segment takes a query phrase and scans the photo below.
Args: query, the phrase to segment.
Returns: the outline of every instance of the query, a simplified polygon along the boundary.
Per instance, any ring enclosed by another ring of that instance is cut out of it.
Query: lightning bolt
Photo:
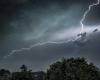
[[[71,41],[75,41],[73,40],[75,39],[64,42],[56,42],[50,41],[39,43],[32,45],[27,48],[23,48],[15,50],[13,50],[7,55],[2,58],[5,59],[6,59],[16,53],[18,53],[24,51],[28,51],[35,47],[36,47],[48,44],[58,44],[67,43]]]
[[[100,1],[100,0],[97,0],[97,2],[90,5],[89,6],[87,10],[85,12],[80,22],[81,26],[81,30],[80,33],[82,34],[84,31],[84,24],[83,23],[87,15],[90,11],[92,7],[97,6],[99,5]]]
[[[18,53],[23,51],[31,50],[32,48],[37,47],[37,46],[46,45],[46,44],[62,44],[62,43],[68,43],[69,41],[66,41],[66,42],[53,42],[54,41],[42,42],[42,43],[37,43],[37,44],[32,45],[27,48],[21,48],[22,49],[12,50],[9,54],[3,57],[3,59],[7,59],[8,57],[12,56],[13,54]],[[88,9],[85,12],[80,22],[81,25],[81,31],[80,32],[82,34],[84,30],[84,24],[83,23],[87,15],[90,11],[92,7],[99,5],[100,2],[100,0],[97,0],[97,2],[90,5],[89,5]],[[75,39],[73,40],[72,41],[75,41]],[[71,41],[71,40],[70,40]]]

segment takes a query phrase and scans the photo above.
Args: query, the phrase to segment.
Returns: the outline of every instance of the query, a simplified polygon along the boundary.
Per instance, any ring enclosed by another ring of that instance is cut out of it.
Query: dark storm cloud
[[[38,41],[42,42],[41,41],[55,40],[59,39],[59,35],[58,34],[63,32],[73,32],[74,35],[75,29],[76,28],[81,24],[79,23],[85,11],[91,3],[95,2],[97,0],[0,0],[0,57],[2,60],[2,57],[9,54],[11,50],[15,49],[19,49],[23,47],[27,47],[28,46],[37,43]],[[99,52],[100,45],[99,47],[100,41],[99,43],[100,39],[99,40],[100,33],[89,36],[89,40],[91,40],[87,43],[85,43],[85,46],[80,46],[73,42],[71,42],[64,44],[59,44],[55,45],[53,44],[49,44],[44,46],[40,46],[33,48],[32,49],[32,50],[24,52],[24,51],[20,53],[12,55],[12,56],[2,62],[0,62],[1,63],[0,66],[8,68],[15,68],[20,65],[24,63],[30,65],[31,63],[33,67],[34,65],[34,69],[37,69],[42,68],[53,61],[57,60],[62,57],[84,56],[96,63],[99,64],[100,59],[99,61],[100,54],[99,56],[100,50]],[[91,10],[92,13],[89,13],[84,23],[88,25],[92,25],[100,23],[99,22],[99,17],[97,16],[100,16],[99,11],[100,7],[96,7]],[[66,36],[69,36],[73,33],[62,33]],[[69,31],[69,27],[70,28],[74,29],[71,31]],[[58,38],[56,39],[57,35],[58,35]],[[61,37],[63,36],[62,34]],[[13,64],[12,66],[10,65]]]
[[[33,9],[33,13],[36,11],[34,10],[40,9],[40,10],[42,9],[43,11],[46,10],[46,7],[54,5],[58,5],[60,9],[61,8],[63,10],[68,10],[66,9],[74,4],[88,5],[89,4],[93,2],[94,1],[96,0],[89,1],[91,0],[73,0],[75,1],[71,0],[1,0],[0,3],[0,33],[3,34],[7,34],[16,32],[16,29],[12,26],[10,24],[11,21],[16,20],[22,19],[23,20],[23,19],[27,21],[23,21],[25,22],[27,22],[29,24],[30,19],[27,20],[28,16],[27,18],[27,16],[30,14],[24,15],[24,12],[23,15],[25,16],[21,17],[20,14],[21,16],[21,11],[23,11],[27,12],[30,10],[27,10],[32,8]],[[18,28],[21,29],[29,27],[27,24],[27,27],[23,27],[20,25],[18,25],[22,27],[23,28]],[[23,22],[19,21],[22,23],[23,23]],[[19,24],[21,23],[16,23]],[[24,25],[26,25],[25,23]]]
[[[100,59],[99,60],[100,54],[99,55],[100,51],[99,49],[100,47],[99,43],[100,45],[100,40],[99,35],[100,37],[100,32],[95,32],[97,33],[93,33],[86,37],[87,41],[83,43],[81,43],[85,45],[80,45],[75,42],[71,41],[69,43],[55,44],[57,45],[53,44],[50,44],[38,46],[33,48],[29,51],[25,51],[15,54],[11,56],[6,60],[5,58],[4,63],[8,65],[9,66],[5,66],[5,67],[9,67],[10,68],[9,64],[15,64],[15,65],[13,65],[14,68],[16,64],[18,65],[18,64],[22,65],[20,64],[24,63],[28,65],[31,65],[32,63],[32,68],[33,66],[35,70],[44,69],[53,62],[62,58],[63,57],[67,57],[65,58],[72,57],[77,57],[81,56],[82,57],[86,57],[89,62],[93,62],[99,67],[100,67],[99,63]]]
[[[31,30],[30,24],[31,26],[32,22],[31,24],[32,20],[33,20],[33,26],[38,26],[34,23],[40,24],[39,21],[40,21],[40,17],[38,20],[38,17],[39,16],[42,18],[41,16],[45,16],[46,12],[44,12],[50,9],[49,6],[55,6],[51,8],[57,7],[56,6],[56,5],[59,7],[54,9],[56,13],[57,9],[60,9],[61,13],[62,12],[61,10],[67,11],[69,8],[69,7],[74,5],[75,4],[86,6],[83,11],[80,11],[83,13],[90,3],[94,2],[96,0],[73,0],[75,1],[71,0],[62,0],[64,1],[60,0],[1,0],[0,3],[0,37],[11,34],[15,33],[19,33],[19,32],[23,33],[27,33],[26,32]],[[36,18],[32,17],[34,18],[32,19],[30,18],[31,16],[37,16]],[[35,13],[38,15],[33,15],[29,16],[31,14],[29,13],[33,14]],[[79,19],[83,16],[81,14]],[[50,10],[51,12],[53,11],[51,10]],[[39,15],[37,14],[40,13]],[[56,15],[55,12],[54,14]],[[30,12],[31,10],[32,12]],[[42,14],[44,15],[41,15]]]

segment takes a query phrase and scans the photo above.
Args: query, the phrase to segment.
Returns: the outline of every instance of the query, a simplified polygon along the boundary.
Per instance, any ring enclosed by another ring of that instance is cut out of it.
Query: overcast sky
[[[29,66],[34,70],[45,70],[47,67],[49,65],[57,60],[61,59],[63,57],[67,57],[65,58],[72,57],[86,57],[88,61],[93,62],[99,67],[100,67],[100,48],[100,33],[98,30],[97,32],[93,32],[93,30],[97,28],[99,29],[100,27],[100,5],[96,6],[95,5],[87,15],[86,18],[83,23],[84,23],[84,28],[86,29],[88,36],[86,36],[86,41],[82,42],[78,41],[72,41],[74,40],[78,37],[77,34],[79,34],[81,29],[80,20],[81,20],[83,16],[85,11],[88,9],[89,5],[97,1],[98,0],[0,0],[0,67],[2,68],[6,68],[12,70],[12,71],[18,69],[19,65],[25,64]],[[56,43],[41,45],[34,47],[29,50],[22,51],[18,52],[16,52],[12,55],[4,59],[4,56],[6,56],[10,54],[12,50],[19,50],[23,48],[27,48],[38,43],[43,43],[48,41],[54,42],[58,42],[58,44]],[[91,33],[89,33],[89,30],[91,30]]]

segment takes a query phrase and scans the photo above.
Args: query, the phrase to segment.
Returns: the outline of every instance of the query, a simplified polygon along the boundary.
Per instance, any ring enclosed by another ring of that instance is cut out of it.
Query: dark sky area
[[[96,6],[95,5],[87,15],[83,23],[84,23],[86,29],[85,30],[90,33],[88,34],[85,39],[87,41],[73,41],[71,40],[76,39],[77,35],[80,31],[81,27],[80,22],[83,16],[85,11],[88,9],[89,5],[97,1],[98,0],[0,0],[0,68],[6,68],[12,70],[12,71],[17,69],[20,65],[25,64],[29,66],[34,70],[45,70],[47,67],[49,65],[55,61],[60,59],[63,57],[67,57],[65,58],[72,57],[86,57],[88,61],[94,62],[99,68],[100,66],[100,33],[99,31],[95,32],[89,32],[90,29],[100,28],[100,5]],[[27,48],[32,45],[34,45],[38,43],[43,43],[48,41],[54,42],[58,42],[58,44],[49,44],[41,45],[34,47],[29,50],[25,50],[17,52],[10,56],[5,59],[4,56],[6,56],[10,54],[12,50],[19,50],[23,48]],[[63,42],[68,42],[66,43]]]

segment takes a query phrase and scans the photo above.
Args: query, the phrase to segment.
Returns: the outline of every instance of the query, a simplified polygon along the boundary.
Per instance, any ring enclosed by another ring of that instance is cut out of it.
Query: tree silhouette
[[[34,76],[32,70],[28,70],[27,66],[25,65],[23,65],[20,67],[21,71],[22,72],[14,72],[12,75],[13,78],[11,79],[16,80],[34,80]]]
[[[6,80],[6,79],[10,80],[11,79],[11,75],[10,71],[5,69],[1,69],[0,72],[0,80]]]
[[[22,72],[26,72],[27,70],[27,66],[26,65],[22,65],[20,68]]]
[[[47,70],[46,79],[47,80],[100,80],[100,72],[98,68],[93,65],[95,64],[91,63],[89,63],[84,59],[86,58],[75,58],[65,59],[63,58],[62,60],[55,63],[49,66],[51,67]]]

